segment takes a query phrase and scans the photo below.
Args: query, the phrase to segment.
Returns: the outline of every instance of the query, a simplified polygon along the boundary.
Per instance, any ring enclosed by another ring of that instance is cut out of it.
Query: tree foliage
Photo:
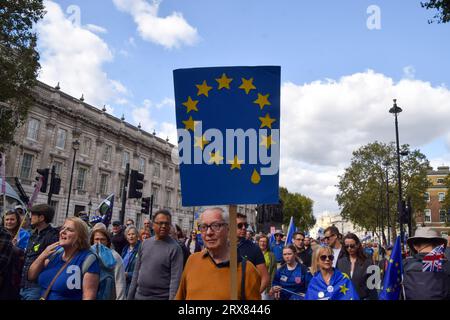
[[[350,165],[339,178],[340,180],[337,186],[339,190],[336,199],[341,209],[342,217],[367,230],[376,231],[381,222],[382,215],[384,224],[387,228],[386,183],[386,167],[389,181],[389,196],[390,224],[393,229],[398,221],[397,203],[398,199],[398,178],[396,146],[393,142],[389,144],[374,142],[364,146],[354,152]],[[411,198],[413,212],[421,212],[425,209],[426,203],[424,196],[429,183],[427,177],[427,170],[429,163],[424,154],[417,150],[409,150],[409,145],[402,145],[400,152],[408,152],[408,156],[401,156],[401,174],[403,199]],[[395,234],[394,229],[391,234]]]
[[[27,114],[32,102],[31,90],[36,84],[36,80],[40,66],[39,63],[39,55],[35,48],[37,38],[36,34],[33,30],[33,25],[39,20],[43,18],[44,12],[43,0],[0,0],[0,113],[0,151],[8,145],[14,142],[14,136],[16,128],[21,125],[26,118]]]
[[[307,231],[315,225],[316,221],[313,215],[313,200],[305,196],[298,193],[290,193],[285,187],[280,187],[280,197],[283,203],[283,224],[288,225],[290,221],[290,217],[293,216],[294,218],[294,223],[299,230]]]
[[[434,22],[441,23],[446,23],[450,21],[450,0],[430,0],[426,2],[421,2],[421,6],[424,8],[429,9],[434,9],[438,11],[433,17],[434,18],[427,20],[430,24]]]

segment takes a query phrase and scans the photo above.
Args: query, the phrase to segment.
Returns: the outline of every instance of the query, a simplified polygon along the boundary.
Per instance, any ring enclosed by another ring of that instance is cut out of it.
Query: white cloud
[[[113,0],[116,8],[131,15],[137,25],[137,29],[142,39],[161,45],[168,49],[180,47],[182,45],[193,45],[199,41],[199,36],[196,28],[192,27],[184,18],[181,12],[173,12],[170,16],[164,17],[158,17],[158,13],[160,1],[154,1],[150,3],[145,0]]]
[[[103,34],[107,33],[107,29],[104,28],[100,26],[93,24],[87,24],[85,27],[86,29],[95,33],[99,33]]]
[[[410,65],[403,68],[403,77],[409,79],[414,79],[415,77],[415,73],[416,71],[414,67]]]
[[[287,187],[290,191],[302,193],[315,201],[314,209],[316,216],[325,211],[338,212],[338,206],[334,199],[337,192],[338,177],[349,164],[354,150],[368,143],[376,140],[387,143],[395,140],[394,118],[388,111],[393,104],[392,99],[397,98],[397,103],[403,110],[399,117],[400,144],[408,143],[414,148],[418,148],[440,137],[450,142],[450,128],[443,119],[450,119],[450,91],[443,86],[433,87],[430,83],[412,79],[403,79],[398,82],[382,74],[369,70],[368,71],[345,76],[337,80],[316,81],[300,85],[289,82],[283,84],[281,90],[281,157],[280,184]]]
[[[83,94],[87,102],[99,107],[108,102],[127,94],[127,89],[118,81],[109,78],[102,68],[104,64],[113,61],[113,55],[107,44],[96,34],[70,21],[64,14],[59,5],[51,1],[45,1],[45,8],[47,12],[43,20],[38,23],[36,28],[39,34],[38,48],[41,55],[41,72],[38,79],[51,85],[60,82],[61,90],[78,98]]]

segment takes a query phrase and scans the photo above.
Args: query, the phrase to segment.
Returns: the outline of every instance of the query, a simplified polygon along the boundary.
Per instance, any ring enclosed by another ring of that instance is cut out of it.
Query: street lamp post
[[[92,205],[91,198],[88,204],[88,214],[90,217]]]
[[[404,232],[402,220],[403,214],[402,191],[401,177],[400,160],[399,136],[398,127],[398,121],[397,116],[402,110],[396,103],[396,99],[393,99],[394,104],[392,108],[390,108],[389,113],[393,113],[395,117],[396,142],[397,161],[398,179],[398,193],[399,191],[397,209],[398,207],[398,216],[400,232],[401,242],[404,246]]]
[[[73,175],[75,164],[76,153],[80,146],[80,142],[78,140],[74,140],[72,144],[72,147],[74,151],[73,155],[72,168],[71,173],[69,186],[69,190],[67,204],[66,214],[66,218],[68,217],[70,201],[72,187]]]

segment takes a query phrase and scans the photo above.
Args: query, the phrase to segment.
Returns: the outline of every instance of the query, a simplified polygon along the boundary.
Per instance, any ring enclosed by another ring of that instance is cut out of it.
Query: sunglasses
[[[329,241],[331,237],[336,236],[334,234],[323,238],[325,240]]]
[[[238,229],[242,229],[242,228],[246,229],[250,226],[249,225],[248,223],[238,223],[237,226]]]
[[[332,255],[321,255],[320,258],[321,261],[326,261],[328,258],[331,262],[332,261],[334,260],[334,256]]]
[[[356,245],[352,244],[350,245],[345,245],[344,247],[347,249],[351,248],[352,249],[356,248]]]

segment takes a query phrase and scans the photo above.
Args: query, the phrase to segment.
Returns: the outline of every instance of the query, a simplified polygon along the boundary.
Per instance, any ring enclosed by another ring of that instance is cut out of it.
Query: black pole
[[[404,246],[404,230],[402,220],[404,208],[402,200],[402,189],[401,176],[400,159],[399,140],[398,123],[397,114],[403,110],[396,105],[396,99],[394,99],[394,106],[390,110],[391,113],[394,113],[395,119],[396,142],[397,160],[398,182],[398,202],[397,206],[398,210],[398,217],[400,232],[402,246]]]
[[[69,188],[68,198],[66,212],[66,218],[68,217],[70,201],[71,195],[72,185],[74,169],[75,165],[75,161],[77,149],[75,148],[73,148],[74,152],[73,157],[72,167],[70,179]]]
[[[55,178],[56,174],[55,171],[55,167],[54,165],[52,166],[51,175],[50,184],[47,203],[50,206],[53,193],[53,186],[55,182]]]
[[[127,195],[127,191],[129,175],[130,167],[129,163],[126,164],[125,175],[125,179],[123,188],[122,193],[122,205],[120,213],[120,220],[122,225],[124,225],[125,211]]]

